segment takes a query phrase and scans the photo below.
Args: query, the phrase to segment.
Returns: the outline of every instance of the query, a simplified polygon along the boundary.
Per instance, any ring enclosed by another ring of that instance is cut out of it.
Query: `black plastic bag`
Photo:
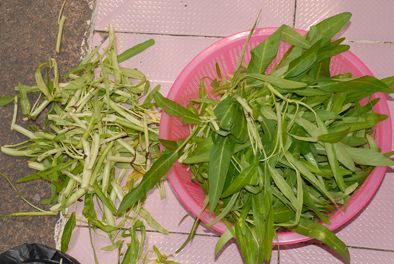
[[[0,264],[18,264],[22,263],[35,264],[80,264],[78,261],[64,253],[44,245],[34,243],[30,244],[25,243],[25,244],[18,246],[0,254]]]

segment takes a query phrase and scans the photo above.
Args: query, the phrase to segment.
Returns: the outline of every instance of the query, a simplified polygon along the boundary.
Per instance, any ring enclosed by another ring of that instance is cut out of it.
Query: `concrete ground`
[[[81,44],[84,33],[89,29],[86,21],[90,19],[92,11],[89,7],[87,1],[82,0],[74,1],[67,1],[64,11],[66,19],[61,52],[58,56],[55,52],[55,46],[57,31],[57,17],[63,0],[36,0],[32,1],[18,0],[1,0],[0,5],[0,95],[14,95],[14,88],[17,82],[25,83],[30,85],[34,83],[34,72],[37,66],[51,56],[57,59],[61,73],[66,71],[77,64],[80,58]],[[28,217],[8,218],[0,217],[0,253],[10,248],[26,242],[37,242],[54,247],[53,232],[57,217]],[[4,179],[0,176],[0,214],[10,212],[27,211],[31,209],[20,200]],[[10,157],[0,153],[0,172],[9,176],[14,183],[19,178],[33,172],[26,166],[26,159]],[[0,145],[15,143],[21,141],[23,137],[11,132],[9,128],[12,116],[12,106],[0,108]],[[25,184],[18,185],[19,190],[31,201],[38,204],[41,198],[49,197],[50,193],[49,183],[40,181],[36,181]],[[20,124],[27,124],[20,120]]]

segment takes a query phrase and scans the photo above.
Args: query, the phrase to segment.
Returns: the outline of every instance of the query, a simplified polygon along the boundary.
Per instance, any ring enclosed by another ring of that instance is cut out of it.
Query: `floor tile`
[[[391,0],[378,0],[374,1],[366,0],[349,0],[345,1],[331,0],[297,0],[296,17],[296,21],[295,26],[299,28],[306,29],[312,25],[317,23],[323,19],[341,12],[348,11],[353,13],[350,27],[345,32],[344,36],[351,40],[369,40],[394,41],[394,29],[392,25],[394,24],[394,2]]]
[[[153,1],[147,0],[98,0],[97,7],[97,13],[95,25],[95,30],[106,30],[109,24],[113,25],[117,31],[124,32],[141,32],[150,33],[191,35],[214,36],[225,36],[237,32],[247,30],[251,28],[260,10],[261,10],[261,21],[259,25],[266,27],[278,26],[284,23],[289,24],[293,24],[294,4],[294,0],[260,0],[246,1],[238,0],[230,1],[222,0],[218,1],[202,0],[198,1],[182,0],[157,0]]]
[[[170,234],[166,236],[156,233],[147,232],[147,241],[144,254],[155,245],[164,255],[172,255],[171,259],[183,264],[214,264],[243,264],[242,260],[237,247],[232,240],[215,259],[214,250],[217,238],[196,235],[192,242],[185,247],[179,254],[173,254],[184,241],[188,235],[180,234]],[[332,264],[344,263],[326,250],[317,245],[311,244],[309,245],[304,245],[294,248],[286,248],[280,250],[280,264],[313,264],[317,263]],[[77,227],[71,239],[71,245],[67,253],[79,260],[82,263],[94,263],[93,253],[91,243],[89,237],[89,232],[87,228]],[[394,252],[370,250],[357,248],[350,248],[351,263],[358,264],[365,264],[372,263],[387,264],[391,263],[394,256]],[[107,238],[99,232],[98,233],[91,231],[92,239],[97,256],[101,263],[117,263],[117,253],[114,251],[104,251],[101,249],[109,244]],[[274,248],[271,263],[273,264],[278,263],[278,251]]]
[[[183,68],[192,59],[201,51],[220,38],[202,37],[177,36],[151,35],[118,33],[117,36],[118,52],[122,52],[128,48],[151,38],[155,39],[155,45],[154,45],[142,53],[124,62],[123,65],[127,67],[137,68],[146,74],[150,81],[157,82],[172,83]],[[105,47],[105,41],[103,45]]]
[[[378,78],[382,78],[394,75],[394,43],[390,44],[388,43],[384,44],[370,43],[361,43],[357,42],[355,43],[348,43],[351,47],[351,51],[355,53],[370,69]]]

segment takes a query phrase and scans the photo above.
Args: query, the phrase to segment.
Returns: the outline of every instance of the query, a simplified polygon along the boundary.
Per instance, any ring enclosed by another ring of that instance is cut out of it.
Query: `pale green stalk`
[[[90,153],[90,157],[88,169],[91,170],[92,170],[98,155],[100,147],[100,138],[98,134],[97,133],[93,135],[93,140]]]
[[[90,185],[92,185],[95,183],[102,166],[103,162],[107,159],[107,156],[109,152],[113,146],[113,142],[110,142],[101,153],[99,158],[93,171],[92,174],[90,182]],[[110,163],[109,165],[106,166],[110,166]],[[108,174],[109,176],[109,173]]]
[[[117,183],[114,179],[111,183],[112,188],[114,189],[117,197],[120,201],[122,201],[124,197],[124,194],[122,189],[118,183]]]
[[[111,167],[111,163],[109,162],[105,162],[103,171],[102,176],[103,174],[102,181],[102,191],[105,193],[107,193],[109,184],[110,176]]]
[[[74,180],[76,182],[80,184],[82,183],[81,177],[79,176],[77,176],[66,170],[62,170],[61,172],[65,175],[69,177],[69,178]]]
[[[36,119],[41,112],[49,105],[50,101],[45,99],[44,99],[41,104],[30,113],[30,118],[34,120],[35,119]]]
[[[129,135],[125,132],[120,132],[122,133],[119,133],[113,136],[102,141],[100,144],[106,144],[112,141],[119,140],[117,139],[123,138],[128,136]]]
[[[32,161],[28,161],[28,167],[36,170],[41,171],[46,169],[46,166],[42,163]]]
[[[135,150],[131,145],[131,144],[126,143],[124,140],[120,139],[118,139],[117,142],[121,145],[127,150],[134,156],[135,154]]]
[[[47,158],[48,157],[59,152],[61,150],[57,149],[54,149],[50,150],[46,152],[45,152],[37,157],[37,161],[40,162]]]

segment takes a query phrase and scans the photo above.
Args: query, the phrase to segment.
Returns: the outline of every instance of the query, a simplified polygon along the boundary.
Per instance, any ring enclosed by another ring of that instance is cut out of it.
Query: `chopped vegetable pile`
[[[41,202],[45,204],[53,204],[49,212],[35,207],[39,211],[12,213],[8,216],[29,215],[54,215],[64,211],[69,217],[61,241],[61,251],[67,250],[72,231],[76,224],[75,204],[82,196],[84,200],[83,219],[80,215],[78,220],[87,222],[91,227],[100,229],[108,234],[112,244],[107,250],[122,249],[126,237],[132,237],[122,263],[133,263],[140,259],[144,245],[146,223],[152,228],[163,233],[169,232],[159,225],[141,205],[144,196],[139,196],[139,203],[131,210],[118,215],[116,207],[123,198],[128,190],[138,184],[141,178],[150,168],[153,160],[156,160],[160,152],[158,138],[159,117],[152,104],[141,102],[143,95],[148,102],[150,84],[143,73],[135,69],[124,68],[118,64],[139,53],[155,43],[152,39],[129,49],[118,56],[116,52],[116,46],[113,29],[110,28],[108,45],[101,54],[99,48],[92,50],[82,61],[79,66],[67,73],[60,82],[56,61],[52,59],[40,65],[35,73],[36,85],[30,86],[20,84],[16,87],[17,97],[3,97],[4,104],[14,101],[14,116],[10,128],[26,136],[28,140],[12,145],[1,146],[1,151],[8,155],[29,157],[28,166],[39,171],[19,179],[18,183],[41,179],[51,182],[53,196]],[[44,118],[43,124],[26,129],[16,123],[18,110],[18,104],[25,119],[36,120],[41,114]],[[30,104],[30,98],[36,98],[35,104]],[[141,235],[136,236],[137,230]],[[153,91],[159,90],[157,86]]]
[[[278,231],[290,230],[321,241],[349,262],[350,258],[346,245],[318,221],[329,224],[329,213],[346,204],[350,196],[363,182],[375,166],[392,166],[394,162],[380,152],[373,138],[372,127],[387,117],[371,110],[379,100],[371,96],[376,92],[391,93],[394,77],[379,80],[371,76],[353,78],[349,72],[331,77],[329,70],[332,57],[349,49],[348,45],[343,44],[344,38],[331,40],[349,21],[351,13],[341,13],[312,26],[309,32],[302,36],[289,26],[284,25],[253,49],[250,63],[243,66],[245,48],[255,29],[250,34],[233,76],[222,76],[219,65],[216,66],[218,79],[208,81],[205,77],[200,83],[199,98],[193,99],[184,107],[162,96],[158,86],[149,92],[150,85],[144,74],[137,70],[122,67],[119,63],[141,52],[153,44],[153,40],[149,40],[117,55],[113,28],[109,33],[109,43],[102,54],[99,47],[91,51],[77,67],[60,79],[54,58],[40,65],[35,74],[36,83],[33,87],[20,84],[16,87],[17,97],[0,97],[0,106],[14,101],[14,116],[10,128],[26,136],[27,140],[16,144],[2,146],[1,151],[9,155],[29,157],[28,166],[39,171],[19,179],[19,183],[39,179],[51,182],[53,196],[42,202],[53,205],[48,212],[33,205],[36,211],[12,213],[8,216],[29,215],[54,215],[62,212],[69,217],[62,237],[61,250],[66,251],[77,219],[108,233],[111,243],[105,250],[119,250],[124,263],[135,263],[142,258],[145,239],[145,224],[162,233],[167,233],[142,206],[146,194],[160,182],[176,161],[190,167],[193,180],[199,183],[207,194],[207,208],[217,216],[208,226],[223,220],[228,228],[218,241],[215,251],[216,256],[228,241],[235,237],[246,264],[262,263],[271,260],[272,244]],[[175,142],[158,138],[159,108],[190,126],[191,133],[187,139]],[[44,123],[27,129],[16,123],[19,108],[25,119],[35,120],[40,116],[45,118]],[[277,54],[281,40],[291,45],[281,61],[268,69]],[[83,218],[76,215],[75,204],[82,197],[84,201]],[[154,247],[159,263],[176,263],[168,260]],[[130,240],[124,253],[125,236]],[[368,102],[362,105],[358,101],[366,97]],[[166,149],[160,154],[159,143]],[[33,96],[36,100],[31,106]]]

